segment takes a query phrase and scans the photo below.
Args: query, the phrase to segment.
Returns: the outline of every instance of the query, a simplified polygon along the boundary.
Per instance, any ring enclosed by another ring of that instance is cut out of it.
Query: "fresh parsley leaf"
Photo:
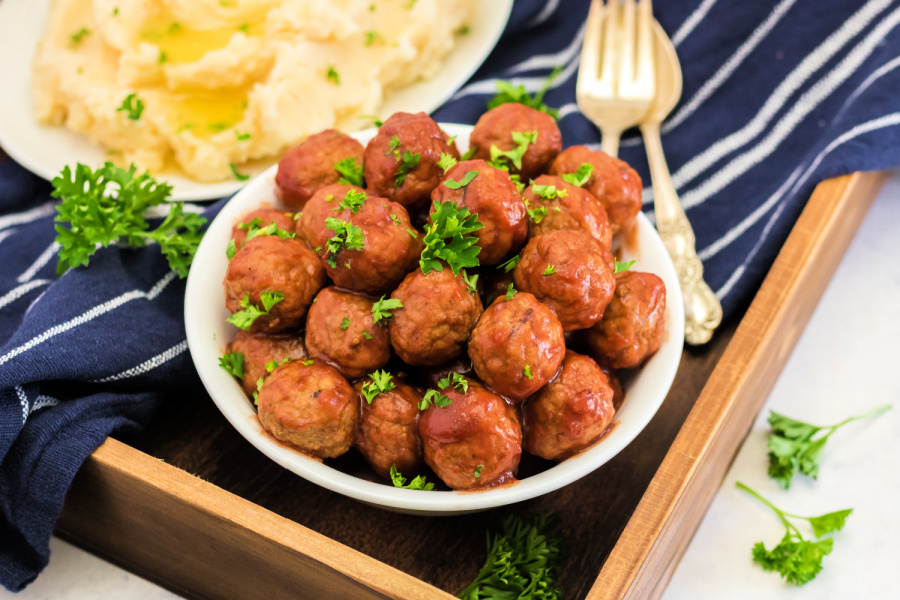
[[[301,361],[301,364],[304,366],[311,366],[314,364],[314,360],[304,360],[306,361]]]
[[[70,46],[73,47],[80,45],[84,38],[91,35],[91,31],[85,27],[81,27],[80,29],[70,36]]]
[[[497,268],[503,268],[505,272],[509,272],[515,269],[519,263],[521,259],[520,255],[517,255],[512,258],[498,266]]]
[[[469,276],[465,270],[463,270],[462,275],[467,287],[472,294],[477,293],[477,282],[479,275],[477,274]]]
[[[134,166],[124,169],[109,162],[95,171],[79,163],[73,173],[68,165],[54,180],[52,196],[63,200],[57,205],[56,228],[57,234],[56,241],[61,247],[58,256],[57,273],[61,275],[71,267],[86,266],[98,247],[106,247],[114,243],[132,247],[141,247],[150,242],[158,243],[170,266],[182,278],[186,276],[202,236],[200,230],[207,220],[196,213],[185,213],[181,203],[169,204],[169,213],[156,229],[150,230],[145,214],[149,208],[163,204],[173,189],[168,183],[159,183],[146,173],[138,175]]]
[[[235,130],[235,133],[237,141],[246,141],[250,139],[251,139],[252,135],[249,133],[241,133]]]
[[[616,259],[614,273],[617,273],[629,271],[632,266],[636,263],[636,260],[632,260],[627,262],[621,262]]]
[[[326,249],[327,253],[326,262],[333,268],[338,267],[334,256],[345,249],[360,251],[364,246],[365,236],[359,227],[351,224],[344,220],[332,217],[327,217],[325,226],[335,232],[335,236],[331,237],[326,244]]]
[[[450,189],[457,190],[467,185],[478,175],[479,171],[468,171],[462,179],[458,182],[452,179],[449,179],[443,182],[443,185]]]
[[[374,127],[379,128],[383,125],[383,121],[379,117],[372,115],[365,115],[357,117],[360,119],[367,119],[372,121]]]
[[[130,120],[139,120],[145,107],[144,102],[134,93],[129,93],[123,100],[120,106],[116,110],[116,112],[126,112],[126,117]]]
[[[296,238],[296,233],[287,231],[279,228],[276,222],[272,221],[265,227],[260,226],[262,221],[259,217],[255,217],[250,223],[238,225],[239,229],[247,229],[247,234],[245,243],[257,237],[266,235],[275,236],[284,239],[291,239]]]
[[[265,366],[266,373],[272,373],[276,369],[281,366],[286,364],[294,360],[293,358],[289,357],[284,359],[284,360],[280,362],[276,360],[269,361]]]
[[[485,465],[478,465],[475,470],[474,475],[474,477],[479,478],[480,478],[482,473],[483,467]]]
[[[523,370],[523,375],[527,378],[531,380],[534,379],[534,374],[533,374],[529,365],[525,365],[524,369]]]
[[[438,388],[443,391],[452,385],[455,388],[461,393],[465,393],[468,391],[469,383],[465,376],[453,371],[451,371],[443,378],[438,381]]]
[[[262,310],[250,302],[249,293],[245,295],[240,304],[245,309],[232,314],[226,321],[241,329],[248,330],[259,317],[270,313],[272,307],[285,299],[282,291],[265,291],[261,294],[260,301],[262,305]]]
[[[527,208],[529,209],[527,211],[529,216],[536,224],[539,223],[547,216],[548,212],[546,207],[541,206],[536,209]]]
[[[548,276],[556,273],[556,269],[555,269],[554,265],[548,265],[545,269],[543,273],[544,276]]]
[[[416,477],[407,485],[406,480],[397,470],[395,465],[392,465],[390,471],[390,475],[393,485],[398,488],[405,489],[426,491],[430,491],[434,489],[434,484],[427,482],[426,478],[421,475]]]
[[[239,172],[237,167],[235,163],[229,163],[229,166],[232,173],[236,180],[241,181],[245,181],[250,179],[250,176]]]
[[[368,404],[371,404],[378,394],[389,392],[397,387],[390,372],[382,370],[369,374],[370,382],[367,382],[362,386],[361,391]]]
[[[592,164],[585,162],[579,167],[575,173],[561,175],[561,178],[568,183],[580,187],[586,184],[593,172],[594,168]]]
[[[399,149],[400,141],[398,135],[394,135],[390,138],[389,142],[388,151],[384,154],[387,156],[393,154],[396,160],[400,160],[399,156],[400,154]]]
[[[513,131],[511,135],[516,146],[510,150],[504,151],[500,150],[495,144],[490,147],[491,163],[495,167],[500,169],[509,170],[509,165],[518,169],[522,169],[522,159],[530,144],[535,143],[538,136],[538,131],[524,132]]]
[[[550,115],[553,119],[558,119],[559,115],[558,109],[551,108],[543,102],[543,97],[550,88],[554,80],[563,69],[556,66],[537,93],[532,97],[527,91],[524,85],[515,86],[507,81],[498,81],[496,85],[497,93],[487,104],[489,110],[506,103],[520,103]]]
[[[418,404],[418,408],[423,411],[429,408],[433,404],[441,408],[444,408],[450,405],[453,401],[447,396],[442,394],[436,390],[432,389],[428,389],[423,398]]]
[[[477,256],[482,249],[476,245],[479,238],[467,235],[485,227],[478,220],[477,215],[470,213],[468,208],[460,208],[452,201],[435,202],[435,211],[431,216],[431,223],[426,227],[424,241],[425,246],[420,259],[420,266],[423,273],[427,273],[433,270],[443,271],[440,260],[445,260],[456,276],[462,268],[477,267],[479,263]]]
[[[764,570],[776,571],[790,584],[803,585],[815,578],[822,568],[822,559],[833,550],[833,538],[814,540],[804,538],[795,524],[790,521],[788,517],[809,522],[813,529],[816,538],[842,529],[852,509],[843,510],[825,514],[817,517],[806,517],[792,514],[781,510],[759,494],[741,482],[737,482],[736,486],[752,495],[765,504],[775,512],[787,530],[781,541],[770,550],[765,548],[763,542],[757,542],[752,549],[753,561],[761,565]]]
[[[391,213],[389,216],[393,222],[397,225],[401,225],[402,224],[400,220],[395,213]]]
[[[243,366],[244,366],[245,357],[242,353],[236,352],[226,352],[223,356],[219,358],[219,366],[234,377],[243,378],[244,374]]]
[[[348,210],[355,214],[362,208],[367,198],[366,193],[355,190],[349,190],[345,196],[334,210],[336,211],[341,209]]]
[[[236,245],[233,239],[231,239],[226,247],[226,256],[229,261],[233,258],[237,251]]]
[[[772,429],[768,440],[769,476],[779,482],[785,489],[789,489],[793,478],[798,472],[816,479],[818,472],[821,452],[831,435],[845,425],[853,421],[874,417],[890,409],[892,405],[884,405],[864,414],[848,418],[835,425],[820,427],[792,419],[771,410],[768,421]],[[825,434],[816,437],[820,432]]]
[[[373,336],[367,331],[365,330],[362,332],[364,337],[368,340],[374,339],[373,338]]]
[[[399,188],[403,184],[408,173],[417,167],[420,161],[420,153],[412,154],[409,150],[405,150],[402,156],[401,163],[398,167],[395,177],[395,188]]]
[[[369,30],[365,34],[366,38],[364,44],[368,47],[377,41],[384,44],[384,38],[376,31]]]
[[[406,231],[410,236],[411,238],[416,239],[418,238],[418,234],[413,230],[409,228],[407,228]]]
[[[441,156],[438,165],[443,171],[445,173],[459,162],[452,155],[445,153],[441,153]]]
[[[513,296],[517,293],[517,291],[514,287],[514,284],[511,282],[508,287],[506,293],[505,298],[507,301],[511,300]]]
[[[477,151],[477,148],[471,147],[461,156],[460,161],[467,161],[472,159],[475,155]]]
[[[340,78],[339,74],[334,67],[335,66],[330,66],[325,77],[335,85],[340,85]]]
[[[348,329],[351,324],[351,323],[349,319],[350,318],[344,317],[341,324],[339,325],[340,329],[344,330]]]
[[[374,323],[379,324],[381,320],[386,320],[392,317],[391,311],[404,307],[401,301],[397,299],[385,299],[384,294],[378,301],[373,304],[372,311]]]
[[[410,10],[414,7],[418,0],[409,0],[403,6],[405,9]]]
[[[360,188],[365,187],[364,172],[363,166],[357,162],[355,158],[349,157],[340,160],[334,164],[334,168],[341,176],[338,181],[339,184],[350,185]]]
[[[532,188],[533,193],[544,199],[549,200],[566,197],[569,195],[566,189],[558,189],[552,185],[545,185],[533,184],[531,190]]]
[[[562,593],[556,584],[556,569],[559,564],[563,539],[558,535],[559,519],[541,516],[526,520],[514,515],[509,515],[503,521],[499,532],[492,536],[488,533],[488,548],[486,561],[473,582],[456,595],[463,600],[560,600]]]

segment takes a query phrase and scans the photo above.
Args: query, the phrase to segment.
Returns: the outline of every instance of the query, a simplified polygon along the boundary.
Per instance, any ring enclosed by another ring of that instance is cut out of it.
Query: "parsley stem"
[[[784,512],[758,493],[740,481],[736,482],[736,487],[750,494],[762,502],[773,510],[788,529],[792,529],[799,534],[799,530],[786,518],[788,514]],[[798,515],[790,515],[795,517]]]
[[[838,429],[849,423],[857,420],[861,420],[877,416],[891,409],[893,405],[887,404],[876,408],[864,414],[850,417],[834,425],[822,427],[819,430],[829,429],[833,430],[827,435],[829,435]]]

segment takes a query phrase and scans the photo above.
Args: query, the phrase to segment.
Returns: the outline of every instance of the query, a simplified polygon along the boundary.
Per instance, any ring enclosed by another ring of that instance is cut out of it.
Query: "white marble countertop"
[[[664,596],[665,600],[814,599],[900,599],[900,430],[900,173],[895,171],[868,215],[787,364],[754,427],[744,443]],[[736,480],[745,482],[787,512],[813,516],[843,508],[855,508],[843,531],[836,534],[833,553],[824,559],[824,569],[814,581],[801,588],[785,585],[776,573],[765,572],[751,561],[751,547],[759,540],[771,548],[783,537],[783,527],[772,511],[734,486]],[[70,545],[54,537],[48,569],[28,588],[17,596],[0,588],[0,600],[85,600],[99,598],[139,598],[143,600],[172,600],[180,597]],[[822,458],[818,481],[798,477],[788,492],[766,477],[766,418],[770,409],[814,424],[830,424],[888,402],[896,408],[874,420],[849,425],[831,438]]]

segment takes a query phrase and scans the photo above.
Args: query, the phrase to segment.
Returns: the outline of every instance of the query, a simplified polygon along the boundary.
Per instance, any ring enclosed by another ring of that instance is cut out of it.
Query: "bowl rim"
[[[634,440],[656,413],[668,393],[678,367],[683,347],[684,323],[682,300],[675,269],[661,240],[648,219],[641,212],[636,224],[642,252],[648,243],[661,268],[651,270],[665,281],[667,294],[667,329],[659,350],[641,369],[643,374],[653,364],[652,398],[645,400],[646,410],[632,414],[627,401],[616,415],[612,430],[600,443],[542,472],[508,485],[473,491],[421,491],[396,488],[388,484],[370,481],[345,473],[281,444],[263,430],[237,380],[219,367],[217,362],[226,340],[210,340],[209,331],[203,329],[203,321],[224,313],[220,281],[210,267],[224,259],[224,250],[234,223],[248,212],[267,202],[277,205],[272,193],[277,165],[257,177],[226,203],[210,224],[197,252],[186,286],[184,313],[188,345],[194,364],[208,394],[231,425],[258,450],[278,464],[313,483],[358,500],[386,508],[437,515],[482,510],[523,501],[554,491],[587,475],[610,460]],[[467,144],[471,125],[439,123],[449,135],[456,135],[462,152]],[[376,133],[374,128],[350,134],[365,144]],[[220,306],[210,310],[211,298]],[[216,293],[210,293],[210,285],[217,286]],[[217,345],[218,351],[210,352],[211,344]],[[619,416],[628,414],[623,423]],[[232,335],[235,328],[227,326]]]

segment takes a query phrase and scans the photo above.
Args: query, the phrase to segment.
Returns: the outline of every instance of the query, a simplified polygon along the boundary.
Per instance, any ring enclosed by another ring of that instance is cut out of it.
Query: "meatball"
[[[429,116],[422,112],[414,114],[398,112],[387,119],[365,149],[365,176],[368,188],[373,194],[386,197],[411,209],[421,206],[427,202],[432,192],[442,180],[443,170],[438,164],[443,152],[459,159],[459,153],[449,138]]]
[[[565,344],[563,328],[560,322],[550,309],[529,293],[517,292],[508,301],[504,295],[498,299],[484,312],[473,330],[468,350],[475,372],[484,383],[497,392],[516,402],[522,401],[550,381],[556,373],[565,355]]]
[[[666,290],[663,282],[656,274],[626,271],[615,275],[616,286],[614,295],[601,321],[586,332],[586,340],[594,356],[600,363],[613,368],[629,368],[638,366],[658,350],[665,325]]]
[[[452,360],[461,353],[483,308],[478,294],[469,289],[463,278],[463,274],[454,275],[448,266],[444,265],[443,271],[433,270],[426,274],[419,270],[409,274],[392,294],[391,298],[402,302],[403,307],[394,311],[390,324],[391,343],[395,351],[403,361],[410,365],[433,366]]]
[[[571,146],[558,155],[550,168],[550,174],[559,176],[569,173],[575,173],[582,164],[589,164],[594,168],[584,187],[599,200],[606,210],[613,234],[628,226],[640,211],[642,206],[642,183],[639,174],[622,160],[612,157],[601,151],[592,151],[584,146]]]
[[[347,211],[349,218],[342,218],[343,223],[351,226],[344,231],[328,230],[331,236],[344,240],[336,253],[332,253],[331,242],[327,242],[320,252],[326,271],[337,286],[362,293],[378,294],[387,292],[395,288],[400,282],[416,265],[422,248],[418,235],[412,231],[408,214],[402,205],[379,197],[370,197],[355,211]],[[356,234],[352,228],[359,228]]]
[[[523,181],[527,181],[545,173],[562,148],[562,139],[560,131],[554,119],[545,113],[519,103],[509,103],[498,106],[481,116],[471,133],[470,144],[475,150],[474,158],[491,160],[491,147],[496,146],[501,152],[515,149],[518,145],[513,136],[514,132],[527,133],[536,132],[537,136],[528,146],[519,164],[513,164],[507,159],[511,172],[520,174]]]
[[[344,454],[351,446],[354,440],[359,410],[357,397],[352,388],[336,369],[318,361],[309,362],[293,361],[279,367],[265,380],[258,397],[258,418],[263,428],[278,440],[291,444],[304,453],[317,458],[333,458]]]
[[[301,210],[314,193],[322,187],[338,183],[342,176],[335,168],[336,163],[345,159],[353,159],[357,167],[361,169],[364,152],[362,144],[353,138],[335,130],[329,129],[308,138],[287,152],[279,162],[275,181],[281,201],[290,209],[296,211]]]
[[[350,379],[358,378],[385,365],[391,354],[390,337],[387,331],[374,323],[372,311],[373,301],[365,296],[340,290],[334,287],[326,287],[320,291],[309,311],[306,323],[306,345],[310,355],[322,358],[332,363]]]
[[[417,426],[420,412],[417,406],[423,396],[421,391],[405,383],[394,380],[395,388],[377,394],[370,404],[361,392],[367,381],[360,381],[353,387],[360,399],[360,415],[355,444],[366,460],[379,475],[389,478],[391,466],[395,466],[400,473],[408,477],[413,475],[422,463],[423,455],[422,443],[418,433]]]
[[[601,369],[606,376],[609,384],[613,391],[613,398],[612,400],[615,411],[618,412],[624,402],[625,394],[619,378],[615,370],[601,365]]]
[[[300,336],[253,334],[239,329],[233,342],[229,344],[228,351],[244,355],[242,387],[247,395],[251,396],[256,392],[259,379],[265,379],[269,375],[265,365],[273,361],[281,363],[287,359],[304,360],[309,356]]]
[[[306,204],[296,223],[296,232],[307,244],[313,250],[324,248],[327,242],[335,233],[326,226],[326,218],[333,217],[348,220],[351,211],[340,206],[350,192],[359,193],[366,193],[361,188],[345,185],[331,185],[319,189],[312,196]]]
[[[585,231],[606,248],[611,250],[612,240],[612,230],[605,210],[595,197],[584,189],[568,183],[558,177],[547,175],[541,175],[523,192],[523,199],[530,210],[546,213],[529,221],[529,238],[554,230],[580,230]]]
[[[245,309],[242,303],[246,297],[254,307],[262,309],[261,297],[264,292],[281,292],[284,298],[272,306],[269,313],[257,317],[248,331],[273,333],[300,326],[314,297],[326,282],[325,272],[318,258],[301,240],[293,238],[284,239],[276,236],[263,235],[254,238],[235,254],[229,263],[224,283],[226,307],[232,314]]]
[[[507,172],[494,168],[481,159],[457,163],[446,172],[442,184],[437,186],[431,194],[432,202],[451,201],[477,215],[479,221],[484,227],[473,234],[479,239],[477,244],[481,249],[478,258],[481,265],[492,265],[500,263],[509,253],[518,251],[524,244],[528,230],[527,210],[517,189]],[[461,182],[471,170],[478,173],[468,184],[457,189],[452,189],[445,184],[449,181]],[[430,212],[436,211],[433,205]]]
[[[533,294],[554,311],[566,331],[588,328],[599,321],[612,297],[615,287],[614,268],[607,257],[610,253],[585,232],[573,230],[559,230],[545,233],[531,239],[521,254],[521,260],[513,273],[516,288]]]
[[[232,238],[237,249],[242,248],[246,240],[248,234],[249,226],[255,219],[259,219],[259,226],[264,228],[274,222],[278,228],[288,232],[293,232],[295,227],[292,214],[285,211],[272,208],[260,208],[249,213],[237,224],[232,229]]]
[[[524,449],[530,453],[549,460],[562,460],[587,448],[597,441],[611,423],[615,413],[613,402],[614,390],[608,383],[606,375],[592,358],[567,350],[558,376],[525,403],[523,416],[525,424]]]
[[[514,480],[522,451],[522,434],[515,408],[500,397],[469,379],[465,391],[455,386],[442,391],[452,402],[443,408],[433,404],[421,414],[418,427],[424,446],[425,461],[448,486],[454,489],[482,488]]]

